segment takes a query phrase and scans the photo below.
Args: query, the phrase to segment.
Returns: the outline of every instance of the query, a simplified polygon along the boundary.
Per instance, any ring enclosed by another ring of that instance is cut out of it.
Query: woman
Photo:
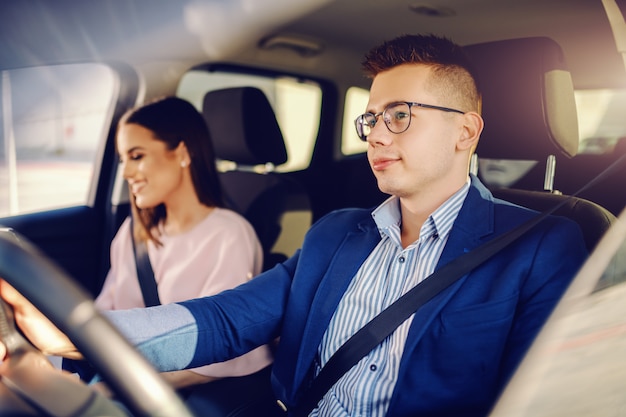
[[[137,276],[131,232],[137,242],[143,241],[146,245],[157,285],[160,302],[164,304],[215,294],[243,283],[259,273],[262,268],[262,249],[252,226],[240,215],[223,207],[221,190],[210,136],[202,115],[187,101],[172,96],[154,101],[125,114],[118,125],[116,144],[122,171],[129,187],[134,229],[129,218],[124,221],[111,245],[111,266],[101,292],[94,302],[103,310],[145,307]],[[164,377],[176,388],[212,381],[221,377],[247,375],[265,367],[272,361],[269,347],[263,346],[237,359],[190,370],[165,373]]]

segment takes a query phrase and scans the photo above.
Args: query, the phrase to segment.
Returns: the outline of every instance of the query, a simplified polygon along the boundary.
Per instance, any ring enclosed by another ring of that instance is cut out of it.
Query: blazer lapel
[[[348,233],[333,257],[329,267],[322,280],[315,295],[305,328],[295,370],[295,381],[303,381],[310,370],[323,335],[344,293],[361,265],[373,250],[380,240],[380,235],[374,224],[359,224],[360,231]]]
[[[471,185],[464,203],[456,219],[452,230],[443,252],[438,262],[436,269],[448,263],[462,254],[468,252],[491,238],[494,231],[494,211],[493,196],[476,178],[472,176]]]

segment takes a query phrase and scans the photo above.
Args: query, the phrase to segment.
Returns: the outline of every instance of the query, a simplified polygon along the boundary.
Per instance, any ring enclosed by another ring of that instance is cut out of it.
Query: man
[[[446,263],[537,215],[531,211],[494,199],[478,179],[468,174],[470,157],[476,147],[483,127],[479,94],[462,50],[447,39],[433,36],[402,36],[371,50],[366,57],[363,68],[373,78],[367,112],[356,119],[357,133],[368,142],[368,158],[381,190],[393,196],[374,210],[346,209],[331,213],[312,226],[300,251],[290,259],[240,287],[215,296],[150,309],[114,312],[108,317],[163,371],[192,367],[225,360],[281,337],[273,368],[273,386],[277,399],[291,411],[313,379],[334,352],[353,334],[389,304]],[[578,227],[568,220],[552,217],[429,301],[338,381],[309,415],[314,416],[485,416],[587,253]],[[57,345],[53,353],[73,353],[73,347],[60,336],[39,346]],[[141,328],[143,341],[138,340],[137,330]],[[25,328],[32,340],[38,336]]]

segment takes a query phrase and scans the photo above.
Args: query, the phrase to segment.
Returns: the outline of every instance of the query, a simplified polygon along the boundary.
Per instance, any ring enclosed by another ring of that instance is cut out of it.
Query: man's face
[[[439,198],[444,194],[450,195],[457,190],[467,177],[467,154],[458,151],[456,144],[463,132],[463,115],[412,106],[410,126],[404,133],[395,134],[387,130],[381,114],[368,137],[368,159],[381,191],[404,198]],[[426,82],[431,71],[429,67],[417,64],[405,64],[378,74],[372,83],[367,111],[376,114],[382,112],[391,103],[402,101],[413,102],[455,108],[456,103],[445,102],[432,88],[428,89]]]

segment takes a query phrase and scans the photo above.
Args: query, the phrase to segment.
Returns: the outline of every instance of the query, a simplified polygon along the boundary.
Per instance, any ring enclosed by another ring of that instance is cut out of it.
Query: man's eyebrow
[[[365,111],[365,113],[369,113],[374,114],[379,113],[373,109],[372,108],[368,106],[368,107]],[[388,105],[389,104],[384,104],[381,111],[383,111]]]
[[[393,104],[403,103],[412,102],[409,100],[395,99],[387,102],[386,102],[380,106],[383,108],[379,111],[384,111],[387,107]],[[364,112],[369,113],[375,114],[379,112],[377,112],[370,108],[369,108]]]

